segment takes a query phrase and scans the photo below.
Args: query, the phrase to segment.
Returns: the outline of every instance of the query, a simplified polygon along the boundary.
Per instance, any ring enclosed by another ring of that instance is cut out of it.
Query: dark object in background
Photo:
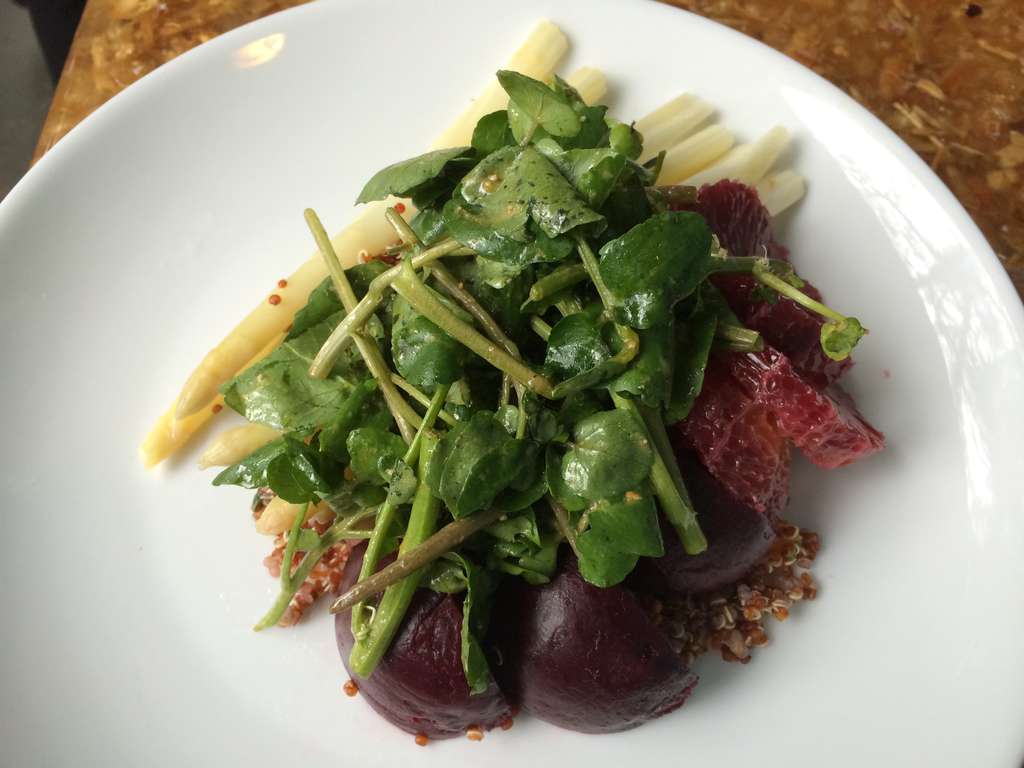
[[[58,81],[83,10],[86,0],[13,0],[18,4],[28,8],[31,16],[33,28],[45,57],[51,79],[54,84]]]

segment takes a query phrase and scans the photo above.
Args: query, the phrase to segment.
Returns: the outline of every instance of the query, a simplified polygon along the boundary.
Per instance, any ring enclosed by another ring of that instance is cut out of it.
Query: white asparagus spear
[[[714,111],[713,107],[696,96],[689,94],[683,94],[636,121],[635,127],[643,136],[643,152],[639,158],[642,163],[655,156],[663,150],[667,150],[687,137],[709,118]]]
[[[762,179],[788,143],[789,134],[785,128],[776,126],[752,143],[741,145],[733,149],[715,164],[683,180],[687,184],[698,186],[724,179],[731,179],[751,185],[755,185]]]
[[[582,67],[571,74],[566,80],[578,93],[584,102],[589,105],[593,105],[601,100],[607,92],[607,78],[601,70],[591,67]]]
[[[776,216],[800,200],[805,192],[805,181],[803,177],[792,170],[788,169],[770,175],[763,179],[756,187],[760,200],[772,216]]]
[[[690,177],[716,162],[733,146],[734,140],[733,134],[723,126],[716,124],[705,128],[669,149],[665,157],[658,183],[663,184],[675,184],[686,178]]]
[[[200,470],[212,467],[225,467],[235,464],[279,437],[282,432],[262,424],[250,423],[223,431],[205,449],[198,462]]]

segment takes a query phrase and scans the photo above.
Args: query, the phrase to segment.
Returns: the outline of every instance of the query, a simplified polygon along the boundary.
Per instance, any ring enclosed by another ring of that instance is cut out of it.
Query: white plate
[[[889,765],[1016,766],[1024,753],[1024,624],[1019,585],[1024,583],[1024,476],[1018,458],[1024,427],[1021,305],[987,244],[955,199],[904,144],[844,95],[790,60],[736,33],[666,6],[591,0],[417,3],[361,1],[313,4],[231,32],[150,75],[102,108],[50,152],[0,206],[3,443],[2,664],[0,762],[6,765],[397,765],[552,765],[623,766],[663,756],[688,765],[839,766]],[[889,450],[868,462],[831,473],[798,467],[790,515],[822,532],[821,597],[772,630],[774,642],[743,669],[706,660],[701,685],[682,711],[630,733],[607,737],[576,736],[524,718],[478,745],[459,740],[422,749],[339,689],[345,679],[324,614],[293,631],[250,632],[275,590],[260,562],[270,543],[252,532],[245,491],[213,489],[188,456],[152,475],[141,470],[135,446],[201,354],[312,249],[300,210],[315,205],[333,230],[344,224],[359,186],[378,166],[420,152],[544,14],[561,24],[574,41],[566,72],[583,63],[601,66],[611,76],[616,114],[635,117],[685,88],[719,105],[725,122],[749,137],[778,122],[796,134],[795,166],[810,179],[809,194],[783,232],[798,265],[838,307],[855,309],[871,328],[848,382],[866,415],[889,435]],[[238,51],[259,40],[278,53],[258,66]]]

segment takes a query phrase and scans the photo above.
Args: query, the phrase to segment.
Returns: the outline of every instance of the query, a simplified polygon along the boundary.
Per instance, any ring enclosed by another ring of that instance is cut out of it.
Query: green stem
[[[414,400],[424,406],[429,407],[431,403],[431,398],[412,384],[397,374],[391,373],[391,380],[399,389],[405,392]],[[437,416],[449,426],[455,426],[458,422],[453,416],[442,408]]]
[[[636,415],[644,425],[654,447],[654,463],[651,470],[650,480],[663,512],[678,534],[686,552],[694,556],[707,549],[707,542],[697,520],[697,516],[688,494],[660,414],[616,393],[611,393],[616,408],[630,411]]]
[[[376,594],[415,571],[429,564],[442,555],[458,546],[471,536],[502,518],[507,513],[498,509],[492,509],[449,523],[420,545],[401,555],[392,563],[366,579],[359,582],[332,604],[330,611],[335,614],[339,613]]]
[[[432,292],[418,278],[411,266],[406,266],[391,287],[414,308],[449,335],[501,371],[510,375],[512,379],[546,398],[551,398],[551,386],[547,379],[534,371],[456,316],[436,298]],[[403,266],[410,264],[406,261]]]
[[[407,259],[381,274],[370,283],[366,295],[342,320],[327,339],[310,366],[309,373],[313,378],[326,378],[338,357],[352,341],[352,334],[361,329],[379,307],[392,284],[401,273],[402,265],[410,262],[414,269],[421,268],[441,258],[451,255],[469,255],[473,252],[464,249],[456,240],[448,239]]]
[[[518,348],[495,320],[479,302],[451,273],[441,262],[436,262],[431,269],[431,274],[441,285],[479,324],[486,336],[503,347],[511,355],[517,359],[522,359]],[[500,404],[505,406],[509,401],[509,391],[512,381],[506,372],[503,376]],[[522,385],[516,383],[517,396],[522,398]]]
[[[554,303],[554,306],[563,317],[581,312],[583,309],[581,302],[577,297],[567,294],[560,296]]]
[[[579,557],[579,552],[576,544],[577,534],[570,522],[567,510],[553,498],[547,495],[547,500],[552,512],[557,526],[575,554]]]
[[[377,381],[386,404],[403,438],[407,444],[413,439],[414,429],[419,423],[418,417],[394,386],[390,378],[390,370],[375,340],[360,332],[355,332],[352,336],[357,348],[373,378]],[[352,314],[358,304],[357,299],[328,235],[315,211],[306,208],[304,215],[307,223],[330,274],[332,281],[347,314]]]
[[[552,327],[537,315],[531,315],[529,320],[532,330],[545,341],[549,339],[552,329]]]
[[[350,655],[350,666],[355,673],[365,678],[370,676],[389,647],[401,624],[421,580],[423,569],[419,569],[398,582],[387,587],[377,607],[366,637],[356,639]],[[401,544],[399,555],[422,544],[435,531],[441,502],[434,497],[425,480],[428,462],[436,444],[433,438],[425,437],[419,459],[419,484],[413,502],[406,531]]]
[[[577,243],[582,262],[597,290],[603,306],[606,313],[610,313],[614,302],[614,298],[602,278],[596,257],[583,236],[577,236]],[[623,366],[627,365],[639,353],[639,337],[633,329],[616,323],[614,327],[622,343],[620,351],[608,361]]]
[[[360,582],[372,575],[383,553],[383,546],[396,515],[398,506],[390,492],[377,513],[374,527],[368,542],[359,576]],[[446,399],[449,386],[439,386],[432,397],[431,404],[403,458],[405,465],[411,465],[417,461],[425,432],[431,429]],[[367,629],[364,605],[358,604],[352,610],[352,632],[357,641],[366,635]]]
[[[588,278],[587,269],[581,264],[571,264],[559,267],[544,277],[536,281],[531,287],[528,298],[521,307],[521,311],[530,311],[538,305],[546,302],[561,291],[582,282]]]
[[[282,587],[273,605],[254,627],[254,631],[260,631],[275,625],[280,621],[298,588],[305,582],[314,567],[332,547],[345,540],[367,537],[367,531],[354,527],[376,512],[373,510],[364,510],[333,524],[321,537],[317,547],[307,552],[295,572],[291,573],[289,560],[282,560]],[[288,583],[285,587],[286,575]],[[297,544],[298,535],[295,539]]]
[[[847,321],[846,317],[808,296],[801,291],[773,273],[766,267],[755,265],[753,275],[758,281],[800,305],[828,319],[843,323]]]
[[[764,349],[764,342],[760,333],[751,329],[725,322],[719,321],[716,326],[715,333],[716,338],[727,342],[730,349],[737,351],[760,351]]]

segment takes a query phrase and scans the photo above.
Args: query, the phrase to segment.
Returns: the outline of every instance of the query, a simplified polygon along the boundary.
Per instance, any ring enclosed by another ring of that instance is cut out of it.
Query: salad
[[[305,213],[319,256],[286,281],[203,364],[143,447],[148,464],[161,459],[225,404],[249,422],[220,436],[204,455],[204,464],[223,466],[213,483],[253,489],[256,528],[277,538],[268,566],[281,579],[280,593],[256,629],[293,624],[319,595],[331,593],[338,647],[351,679],[346,687],[420,742],[509,726],[518,709],[567,729],[598,733],[632,728],[680,707],[698,683],[690,663],[709,648],[736,662],[767,641],[762,617],[785,618],[791,602],[815,596],[809,569],[818,537],[783,520],[792,447],[822,468],[837,468],[881,450],[884,441],[836,382],[851,368],[850,353],[867,332],[858,319],[835,309],[796,271],[772,231],[772,214],[799,198],[803,187],[789,170],[762,181],[786,140],[781,130],[724,155],[718,126],[694,132],[710,112],[698,99],[679,100],[635,123],[619,122],[591,97],[602,81],[591,70],[569,81],[549,74],[565,46],[559,31],[547,22],[513,60],[522,67],[498,71],[497,109],[471,115],[469,141],[388,165],[367,181],[356,202],[369,205],[355,228],[332,240],[314,211]]]

